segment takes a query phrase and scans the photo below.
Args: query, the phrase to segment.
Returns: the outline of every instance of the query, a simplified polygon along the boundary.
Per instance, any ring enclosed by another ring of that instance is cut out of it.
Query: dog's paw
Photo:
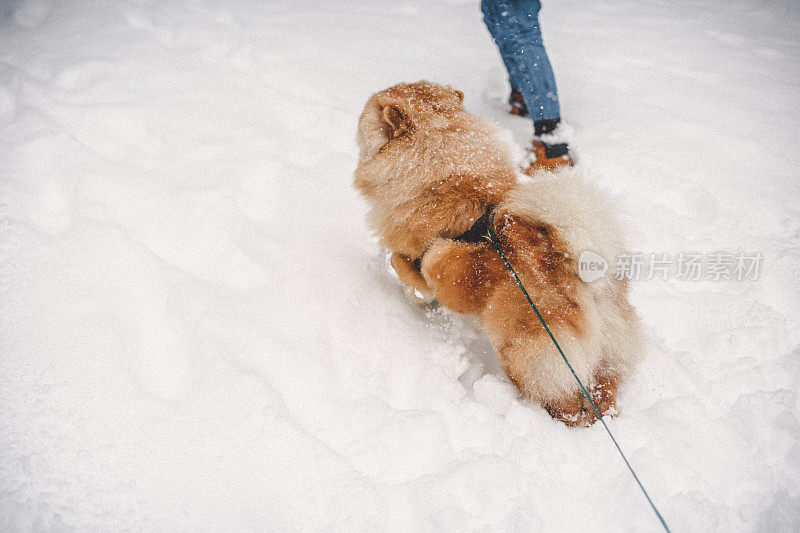
[[[581,391],[578,392],[562,400],[545,404],[544,407],[553,418],[562,422],[569,427],[586,427],[590,426],[596,422],[598,418],[591,404]],[[601,409],[597,406],[602,414],[606,414]]]
[[[413,305],[424,306],[432,304],[436,301],[435,295],[431,292],[424,291],[405,285],[403,287],[404,295],[407,301]]]
[[[612,374],[599,376],[596,383],[590,389],[590,394],[595,405],[603,416],[615,416],[618,412],[616,405],[616,400],[618,384],[618,378]]]
[[[409,302],[419,305],[426,305],[432,303],[435,298],[433,291],[429,288],[413,260],[395,252],[389,255],[388,261],[392,271],[393,271],[403,285],[404,294]]]

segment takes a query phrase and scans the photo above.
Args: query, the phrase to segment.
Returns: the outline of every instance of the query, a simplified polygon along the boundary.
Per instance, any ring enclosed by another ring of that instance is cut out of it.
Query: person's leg
[[[541,6],[539,0],[482,0],[481,8],[484,14],[484,20],[497,45],[509,75],[512,91],[510,101],[514,114],[529,114],[534,122],[534,136],[531,164],[524,172],[531,174],[540,169],[553,170],[561,166],[572,164],[567,143],[552,143],[542,140],[541,136],[553,131],[560,122],[560,112],[554,75],[544,47],[538,20],[538,14]],[[516,101],[521,94],[525,107]]]
[[[501,14],[502,10],[499,7],[499,3],[493,0],[482,0],[481,5],[481,10],[483,14],[483,19],[486,26],[501,53],[501,57],[507,72],[510,86],[514,89],[518,89],[513,73],[515,66],[510,60],[511,56],[503,53],[504,42],[507,36],[502,25]]]
[[[560,112],[554,75],[544,47],[538,20],[538,15],[541,5],[539,0],[483,0],[482,7],[484,14],[490,13],[492,23],[490,30],[497,44],[514,86],[518,87],[524,98],[530,115],[534,122],[536,136],[553,130],[560,120]]]

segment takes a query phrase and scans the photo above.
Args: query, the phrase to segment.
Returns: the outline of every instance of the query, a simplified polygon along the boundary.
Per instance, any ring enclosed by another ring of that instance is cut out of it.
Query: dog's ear
[[[410,127],[410,123],[407,114],[404,114],[396,105],[388,105],[383,108],[383,115],[384,121],[390,126],[390,137],[395,138],[404,134]]]
[[[455,93],[459,100],[463,102],[464,98],[464,94],[462,91],[458,90],[454,90]]]

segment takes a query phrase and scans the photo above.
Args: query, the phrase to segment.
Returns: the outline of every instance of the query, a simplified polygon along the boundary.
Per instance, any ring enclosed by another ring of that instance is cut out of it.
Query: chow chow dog
[[[368,222],[391,253],[391,265],[408,288],[425,299],[434,299],[454,312],[478,316],[499,357],[502,368],[524,396],[541,404],[553,417],[570,425],[587,425],[596,421],[595,413],[499,255],[487,238],[486,231],[492,220],[500,246],[601,412],[615,415],[617,386],[633,369],[643,350],[639,319],[628,299],[627,282],[611,274],[589,283],[578,277],[579,254],[589,250],[612,262],[625,250],[612,204],[572,168],[521,177],[494,124],[465,110],[461,91],[425,81],[392,86],[371,96],[358,121],[359,160],[353,182],[370,204]]]

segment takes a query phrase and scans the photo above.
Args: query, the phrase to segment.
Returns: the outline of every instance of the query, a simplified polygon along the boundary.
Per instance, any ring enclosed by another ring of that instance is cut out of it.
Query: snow
[[[659,531],[658,523],[600,426],[570,430],[516,395],[476,322],[442,309],[410,306],[364,222],[366,206],[350,185],[357,154],[354,138],[357,117],[369,94],[397,82],[430,79],[463,89],[469,109],[498,121],[521,155],[531,125],[504,112],[505,74],[474,2],[149,2],[20,0],[0,4],[0,531],[101,530],[324,530]],[[644,365],[620,393],[621,415],[608,422],[674,531],[788,531],[800,529],[800,289],[800,89],[800,10],[794,2],[630,2],[547,0],[541,15],[574,154],[586,173],[621,201],[635,250],[651,253],[738,251],[763,254],[763,270],[757,281],[640,280],[632,290],[651,342]]]

